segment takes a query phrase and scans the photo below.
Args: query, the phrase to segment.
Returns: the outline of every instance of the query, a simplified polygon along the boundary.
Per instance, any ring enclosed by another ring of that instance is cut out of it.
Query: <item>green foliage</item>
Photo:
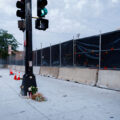
[[[38,88],[33,86],[32,86],[28,88],[28,91],[33,93],[31,94],[33,95],[34,93],[35,95],[38,90]]]
[[[8,56],[8,45],[11,45],[12,47],[13,52],[16,51],[17,51],[18,43],[14,36],[6,31],[7,30],[0,29],[0,57],[5,58]]]

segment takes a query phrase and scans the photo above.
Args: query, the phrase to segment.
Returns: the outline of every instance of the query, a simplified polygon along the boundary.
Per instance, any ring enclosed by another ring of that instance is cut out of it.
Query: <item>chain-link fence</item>
[[[105,69],[120,69],[120,30],[118,30],[113,32],[112,32],[89,37],[85,38],[78,39],[74,39],[69,41],[54,45],[50,46],[46,48],[42,48],[38,50],[33,51],[33,65],[36,66],[59,66],[64,67],[62,66],[79,67],[83,67]],[[22,51],[21,53],[16,55],[17,56],[9,56],[8,60],[7,61],[8,64],[22,65],[24,64],[24,56]],[[4,63],[2,62],[0,61],[0,63]]]

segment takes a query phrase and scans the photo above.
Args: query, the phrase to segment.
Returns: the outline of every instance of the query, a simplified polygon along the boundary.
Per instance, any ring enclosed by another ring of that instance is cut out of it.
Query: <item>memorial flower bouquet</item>
[[[37,93],[38,89],[37,87],[33,86],[32,86],[28,88],[29,93],[31,93],[33,95]]]

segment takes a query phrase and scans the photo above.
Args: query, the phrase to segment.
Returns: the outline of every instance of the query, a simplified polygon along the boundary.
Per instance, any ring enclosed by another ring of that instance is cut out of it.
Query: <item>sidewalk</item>
[[[0,81],[0,119],[3,120],[120,120],[120,92],[104,89],[79,84],[51,78],[43,77],[39,75],[36,76],[38,88],[39,88],[39,92],[43,94],[46,97],[47,101],[43,102],[37,102],[29,99],[25,99],[23,98],[19,95],[20,91],[20,86],[22,81],[17,81],[13,80],[13,76],[9,76],[9,70],[7,69],[0,69]]]

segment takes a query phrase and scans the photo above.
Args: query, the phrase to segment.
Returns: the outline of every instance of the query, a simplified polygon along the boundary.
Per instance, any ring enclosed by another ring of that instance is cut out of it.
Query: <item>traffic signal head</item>
[[[19,20],[18,23],[18,28],[22,31],[24,32],[25,30],[25,20]]]
[[[17,1],[16,6],[19,10],[17,10],[16,15],[19,17],[21,17],[21,19],[25,19],[25,0],[20,0],[22,1]]]
[[[49,21],[46,19],[36,19],[35,24],[35,28],[39,30],[46,30],[48,27]]]
[[[46,14],[47,16],[48,10],[44,7],[48,4],[47,0],[37,0],[37,16],[40,17],[45,17]]]

